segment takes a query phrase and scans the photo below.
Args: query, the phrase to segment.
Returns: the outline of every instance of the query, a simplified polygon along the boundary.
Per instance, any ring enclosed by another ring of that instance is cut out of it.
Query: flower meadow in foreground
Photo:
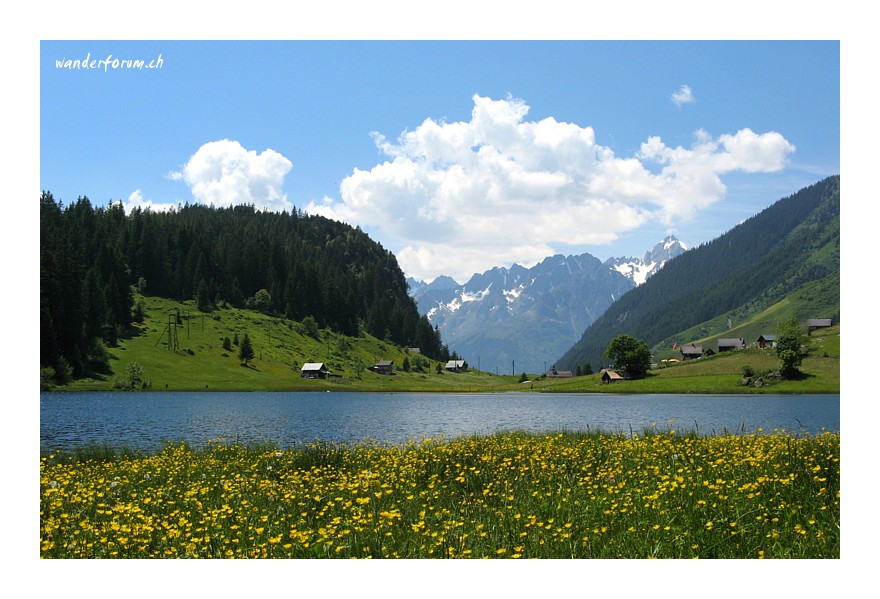
[[[46,455],[40,462],[40,554],[51,558],[840,558],[840,435],[794,436],[784,432],[702,437],[670,430],[629,437],[602,433],[506,434],[450,440],[428,440],[401,445],[316,443],[287,449],[247,447],[214,443],[198,451],[179,444],[152,456],[73,459],[60,454]]]

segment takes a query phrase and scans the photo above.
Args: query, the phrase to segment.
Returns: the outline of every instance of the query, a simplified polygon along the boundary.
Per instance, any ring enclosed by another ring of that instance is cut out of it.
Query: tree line
[[[129,333],[137,312],[132,291],[184,301],[194,299],[200,310],[208,311],[227,305],[251,308],[294,320],[314,319],[318,325],[354,337],[364,332],[401,346],[419,347],[424,355],[442,361],[450,358],[438,329],[419,313],[394,255],[357,228],[319,216],[307,215],[297,210],[278,213],[261,211],[246,205],[222,208],[188,204],[164,213],[134,207],[127,215],[119,202],[97,207],[85,196],[65,206],[48,192],[40,193],[40,281],[41,367],[52,367],[60,381],[94,372],[108,372],[107,348]]]

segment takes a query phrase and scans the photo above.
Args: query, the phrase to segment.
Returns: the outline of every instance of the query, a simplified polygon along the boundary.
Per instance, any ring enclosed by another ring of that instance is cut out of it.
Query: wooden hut
[[[393,360],[380,360],[370,369],[379,374],[384,374],[388,375],[393,374]]]
[[[328,378],[331,374],[329,370],[325,367],[324,363],[305,363],[301,369],[301,377],[307,379],[323,379]]]

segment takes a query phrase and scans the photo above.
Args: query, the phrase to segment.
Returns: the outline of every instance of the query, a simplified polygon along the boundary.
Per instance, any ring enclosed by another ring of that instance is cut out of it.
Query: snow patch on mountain
[[[512,289],[502,291],[506,299],[508,304],[513,303],[522,293],[526,286],[524,282],[518,286]]]
[[[676,248],[680,248],[682,251],[686,251],[690,248],[684,243],[677,239],[673,236],[668,236],[670,237],[665,238],[663,244],[664,250],[669,251],[677,251]]]
[[[445,307],[451,312],[455,312],[465,304],[471,302],[477,302],[481,301],[490,294],[492,285],[490,282],[489,286],[481,291],[475,292],[470,292],[463,289],[455,299]]]
[[[653,262],[646,264],[642,262],[627,262],[613,265],[612,268],[623,275],[633,280],[637,286],[643,284],[647,279],[656,269],[657,264]]]

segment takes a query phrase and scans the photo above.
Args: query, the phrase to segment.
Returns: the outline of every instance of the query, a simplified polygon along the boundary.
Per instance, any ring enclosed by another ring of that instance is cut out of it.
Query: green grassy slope
[[[303,324],[253,311],[233,308],[217,310],[210,314],[199,312],[193,302],[181,302],[155,297],[144,297],[146,316],[144,323],[137,326],[138,334],[109,349],[112,373],[98,378],[82,379],[60,388],[64,390],[111,390],[126,382],[129,364],[136,362],[143,368],[147,388],[154,390],[250,390],[254,391],[313,390],[453,390],[484,389],[488,386],[513,382],[517,377],[501,377],[486,373],[436,373],[437,362],[371,336],[347,337],[328,330],[319,330],[316,336],[309,336]],[[306,380],[301,378],[300,369],[305,362],[324,362],[332,373],[342,375],[325,380]],[[230,351],[223,348],[224,338],[242,340],[246,334],[250,337],[256,357],[245,367],[238,358],[239,347],[233,344]],[[380,360],[393,360],[396,373],[390,376],[375,373],[367,369]],[[176,325],[177,346],[169,348],[168,322],[175,323],[179,312],[182,324]],[[423,372],[402,372],[403,361],[408,358],[414,366],[419,360],[424,363]]]
[[[646,379],[604,385],[598,374],[567,379],[547,379],[532,375],[527,383],[519,383],[519,376],[499,375],[471,370],[465,373],[435,372],[438,363],[371,336],[352,338],[321,329],[315,338],[307,334],[302,324],[247,310],[223,309],[207,315],[197,311],[192,302],[181,302],[146,296],[146,318],[135,337],[122,340],[119,347],[109,349],[112,372],[99,378],[80,379],[58,390],[112,390],[127,382],[128,365],[137,362],[143,369],[148,391],[359,391],[488,392],[687,393],[793,393],[836,392],[840,391],[840,325],[812,333],[809,356],[801,367],[806,376],[802,380],[772,382],[761,388],[740,386],[742,367],[746,364],[758,372],[776,370],[779,362],[773,350],[748,349],[651,371]],[[243,339],[246,332],[252,341],[256,358],[242,367],[235,344],[230,352],[223,348],[224,337]],[[323,361],[333,373],[342,375],[325,380],[307,380],[300,377],[302,363]],[[391,376],[374,373],[367,368],[382,359],[394,360],[395,374]],[[169,314],[173,323],[179,310],[182,323],[177,326],[177,348],[168,349]],[[406,357],[412,364],[424,360],[423,372],[400,370]],[[785,301],[774,307],[779,314],[788,313]],[[778,314],[767,314],[766,318],[777,318]]]

